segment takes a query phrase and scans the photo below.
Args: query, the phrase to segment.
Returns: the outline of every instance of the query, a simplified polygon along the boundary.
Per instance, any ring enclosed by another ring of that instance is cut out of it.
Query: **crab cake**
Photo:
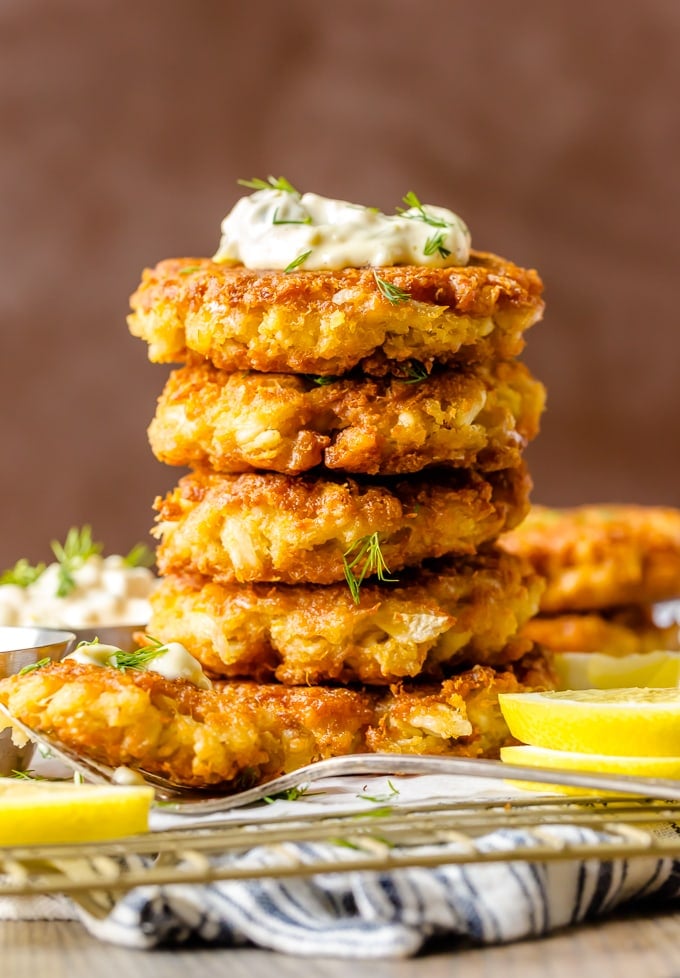
[[[469,663],[499,665],[518,658],[532,646],[527,639],[517,637],[518,630],[537,610],[543,583],[519,558],[495,551],[436,563],[402,575],[398,584],[363,583],[356,603],[346,583],[323,586],[305,585],[225,585],[202,578],[166,576],[153,594],[149,633],[163,641],[180,641],[213,676],[276,679],[291,686],[322,682],[359,682],[385,684],[420,675],[440,676]]]
[[[619,505],[596,506],[591,505],[568,509],[553,509],[541,506],[533,507],[525,521],[512,532],[503,536],[499,544],[508,552],[525,557],[548,583],[540,606],[543,612],[571,612],[581,610],[596,610],[623,605],[646,605],[680,596],[680,510],[671,508]]]
[[[444,472],[436,482],[414,477],[377,485],[349,479],[338,481],[271,474],[220,475],[203,470],[184,477],[164,499],[157,499],[158,525],[154,533],[162,539],[156,554],[160,574],[198,573],[220,583],[259,581],[328,584],[346,579],[349,564],[355,567],[355,576],[387,575],[427,559],[453,554],[469,554],[521,520],[526,513],[531,483],[524,467],[484,475],[466,470]]]
[[[168,464],[191,467],[209,467],[217,472],[234,473],[261,469],[295,475],[323,464],[328,469],[373,475],[417,472],[429,466],[474,467],[486,472],[519,465],[526,444],[537,435],[546,391],[521,362],[505,361],[432,374],[416,373],[411,379],[383,378],[315,378],[285,374],[227,373],[205,362],[174,371],[167,382],[148,432],[155,457]]]
[[[184,680],[169,680],[155,673],[76,664],[67,660],[0,681],[0,700],[17,718],[35,730],[53,736],[86,757],[108,765],[136,767],[198,789],[218,784],[233,790],[259,783],[323,758],[367,751],[497,757],[500,747],[512,741],[498,706],[498,693],[555,687],[548,665],[534,656],[500,672],[479,666],[439,685],[374,690],[319,687],[284,688],[275,684],[221,683],[211,690],[200,690]],[[12,723],[0,714],[0,727]]]
[[[677,625],[663,627],[654,623],[650,608],[630,607],[597,613],[589,612],[538,616],[525,623],[521,634],[550,652],[597,652],[621,656],[664,650],[680,651],[680,631]]]
[[[367,374],[384,374],[415,359],[429,368],[431,364],[513,357],[523,349],[523,333],[543,315],[542,284],[538,274],[491,254],[473,252],[469,264],[461,267],[394,266],[381,268],[346,268],[335,271],[270,271],[221,264],[205,258],[169,259],[144,272],[140,286],[131,298],[130,331],[149,344],[149,358],[155,362],[183,362],[195,354],[223,369],[328,375],[343,374],[359,366]]]

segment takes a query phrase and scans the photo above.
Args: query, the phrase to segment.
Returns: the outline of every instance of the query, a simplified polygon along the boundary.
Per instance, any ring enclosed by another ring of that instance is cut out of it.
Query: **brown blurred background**
[[[145,346],[126,332],[127,300],[144,266],[173,255],[214,253],[221,219],[240,193],[236,178],[284,174],[299,187],[393,210],[406,190],[460,212],[472,229],[473,244],[538,268],[546,281],[546,319],[530,333],[526,359],[549,388],[549,407],[540,437],[530,452],[536,500],[557,504],[609,500],[678,504],[680,411],[676,293],[680,262],[679,130],[680,6],[673,0],[625,5],[614,0],[465,3],[443,0],[346,0],[340,5],[297,0],[238,3],[223,0],[4,0],[0,1],[1,346],[0,389],[2,434],[0,568],[22,555],[34,560],[49,556],[49,540],[87,521],[109,551],[127,549],[149,531],[153,497],[173,485],[179,473],[153,461],[144,433],[168,369],[147,363]]]

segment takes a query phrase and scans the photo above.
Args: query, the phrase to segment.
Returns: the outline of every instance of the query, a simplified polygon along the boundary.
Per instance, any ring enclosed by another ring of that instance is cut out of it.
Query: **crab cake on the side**
[[[543,612],[567,612],[604,609],[621,605],[646,605],[680,596],[680,509],[612,504],[560,509],[534,505],[523,523],[498,541],[504,550],[525,557],[548,583],[540,606]]]
[[[663,650],[680,651],[680,630],[677,624],[663,627],[654,623],[650,608],[631,607],[606,611],[548,615],[539,615],[523,625],[522,634],[548,651],[559,652],[598,652],[610,655],[624,656]]]
[[[494,470],[518,466],[527,443],[537,435],[546,391],[521,362],[503,361],[425,375],[414,371],[412,378],[315,378],[289,374],[227,373],[205,362],[175,370],[167,382],[148,432],[152,449],[159,461],[179,466],[212,468],[215,472],[243,472],[260,469],[296,475],[322,464],[329,469],[373,475],[411,473],[436,465]]]
[[[366,374],[394,372],[393,366],[415,359],[426,365],[517,356],[524,344],[522,333],[542,317],[542,284],[538,274],[492,254],[473,252],[468,266],[454,267],[397,266],[380,268],[346,268],[335,271],[270,271],[220,264],[205,258],[168,259],[145,271],[140,286],[131,298],[130,331],[149,343],[149,358],[155,362],[183,362],[195,354],[224,369],[340,375],[360,366]],[[404,297],[394,300],[385,295],[386,285]]]
[[[266,679],[273,677],[289,685],[323,682],[361,682],[385,684],[420,675],[441,676],[461,667],[461,663],[503,664],[519,657],[531,647],[529,640],[517,637],[518,630],[537,610],[543,583],[519,558],[495,551],[436,563],[402,575],[399,584],[363,583],[356,604],[347,585],[226,585],[200,578],[166,576],[153,595],[149,633],[163,641],[178,640],[215,676]]]
[[[387,577],[407,566],[450,554],[470,554],[508,528],[516,525],[527,512],[531,483],[524,466],[485,475],[467,470],[448,470],[436,481],[414,476],[376,485],[351,479],[337,480],[275,474],[220,475],[203,470],[184,477],[164,499],[157,499],[158,525],[154,532],[161,539],[156,559],[161,574],[197,573],[220,583],[259,581],[328,584],[346,579],[349,565],[355,567],[354,576],[369,577],[384,570]]]
[[[511,739],[498,707],[498,693],[554,687],[548,666],[534,655],[501,672],[479,666],[439,685],[395,687],[388,691],[319,687],[286,688],[275,684],[219,683],[211,690],[201,690],[182,680],[169,680],[156,673],[85,665],[65,661],[0,680],[0,700],[20,720],[37,731],[53,736],[85,757],[113,766],[135,766],[193,788],[217,785],[236,791],[324,758],[367,751],[495,757]],[[11,720],[1,715],[0,728],[11,725]]]

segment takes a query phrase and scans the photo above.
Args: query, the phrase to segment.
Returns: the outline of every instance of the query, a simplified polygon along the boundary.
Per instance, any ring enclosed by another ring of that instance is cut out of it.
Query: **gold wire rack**
[[[92,913],[106,914],[118,896],[140,885],[191,884],[262,878],[304,877],[318,874],[476,863],[594,858],[610,860],[646,856],[680,858],[680,805],[626,798],[595,800],[591,797],[562,801],[532,797],[526,800],[413,804],[359,809],[336,814],[296,812],[267,822],[249,822],[247,812],[241,819],[182,826],[111,842],[0,848],[0,896],[28,896],[40,894],[69,894]],[[488,847],[483,839],[499,829],[514,830],[511,845]],[[266,866],[237,859],[239,855],[266,847]],[[562,826],[597,831],[597,839],[589,833],[563,833]],[[316,851],[312,844],[331,843]]]

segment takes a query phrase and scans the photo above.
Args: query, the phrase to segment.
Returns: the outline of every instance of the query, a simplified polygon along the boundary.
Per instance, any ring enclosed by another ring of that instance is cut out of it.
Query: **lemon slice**
[[[569,771],[579,771],[671,779],[680,779],[680,756],[661,757],[620,756],[555,750],[539,747],[522,745],[501,748],[501,760],[509,764]],[[570,793],[589,793],[587,789],[551,785],[551,790],[564,790]]]
[[[680,690],[651,688],[599,689],[499,694],[500,708],[513,736],[526,744],[553,749],[606,755],[655,756],[680,756]]]
[[[561,690],[591,688],[604,689],[628,687],[680,687],[680,652],[654,651],[648,653],[619,656],[597,653],[564,652],[554,654],[554,663]]]
[[[153,790],[146,786],[127,787],[102,785],[17,781],[10,779],[0,779],[0,845],[7,846],[103,841],[148,831],[149,810],[153,797]]]
[[[600,772],[641,777],[653,777],[675,779],[680,779],[680,756],[666,757],[650,757],[595,754],[550,749],[525,745],[501,747],[501,758],[504,762],[534,767],[574,771]]]

